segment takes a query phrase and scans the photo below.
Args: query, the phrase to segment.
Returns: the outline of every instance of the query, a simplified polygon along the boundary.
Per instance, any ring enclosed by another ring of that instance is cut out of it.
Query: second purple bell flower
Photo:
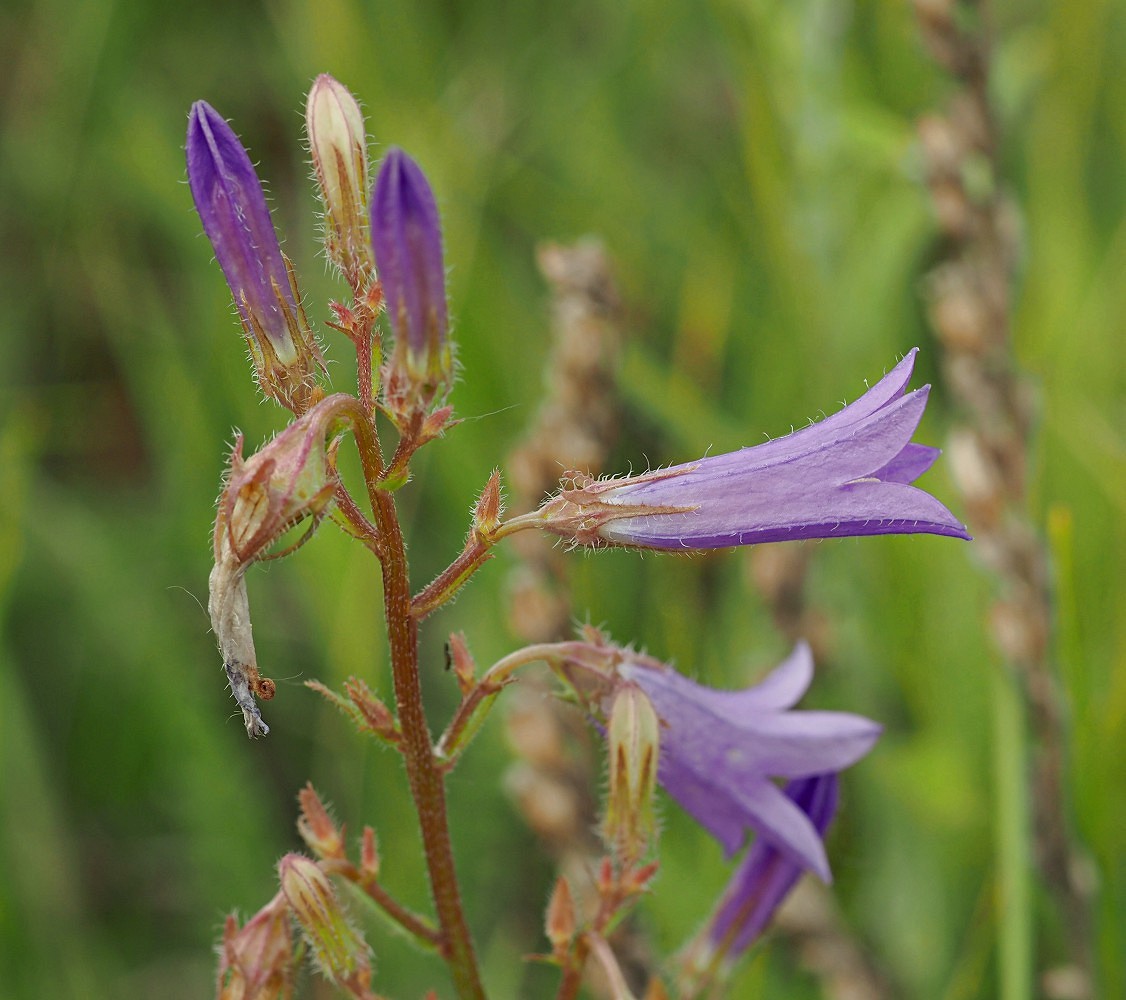
[[[820,833],[807,812],[774,782],[776,778],[794,779],[843,770],[869,753],[883,727],[861,716],[840,712],[792,710],[813,679],[813,660],[808,646],[801,642],[790,656],[760,683],[738,692],[710,689],[646,658],[627,659],[616,668],[619,677],[637,684],[649,697],[662,723],[659,780],[669,794],[720,842],[728,856],[738,851],[752,832],[800,870],[811,870],[827,883],[832,878]]]

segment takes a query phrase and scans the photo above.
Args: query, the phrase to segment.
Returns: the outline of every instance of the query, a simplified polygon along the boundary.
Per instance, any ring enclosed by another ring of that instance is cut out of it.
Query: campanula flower
[[[371,203],[371,238],[389,319],[396,341],[393,368],[403,374],[425,403],[449,385],[452,375],[452,358],[448,335],[448,318],[440,220],[433,192],[422,170],[405,152],[392,148],[385,157],[375,183]]]
[[[199,216],[234,298],[251,351],[260,387],[266,395],[277,399],[291,409],[303,411],[314,399],[313,379],[322,359],[300,304],[295,277],[280,248],[260,182],[248,154],[229,125],[206,101],[197,101],[190,111],[186,150],[189,185]]]
[[[912,350],[890,373],[856,401],[830,417],[778,439],[732,452],[627,478],[599,480],[577,474],[566,476],[564,490],[526,520],[581,544],[681,550],[704,549],[788,540],[900,533],[929,533],[969,539],[964,527],[937,499],[910,484],[933,464],[940,450],[910,442],[925,409],[929,386],[906,393],[917,350]]]
[[[813,660],[808,646],[801,642],[790,656],[760,683],[741,691],[716,690],[697,684],[673,670],[648,659],[627,660],[618,667],[619,676],[636,683],[649,696],[662,722],[659,780],[672,797],[718,840],[729,856],[738,851],[752,831],[794,865],[812,871],[827,882],[831,876],[819,831],[806,813],[774,782],[776,778],[799,778],[842,770],[863,757],[876,742],[882,727],[868,719],[847,713],[791,710],[813,679]]]
[[[751,833],[801,870],[809,869],[827,882],[830,874],[820,831],[808,813],[778,786],[776,779],[796,779],[840,771],[867,755],[880,735],[881,726],[861,716],[841,712],[793,710],[813,678],[813,658],[807,643],[798,643],[791,655],[762,681],[744,690],[716,690],[692,681],[656,659],[610,644],[596,635],[593,642],[567,644],[566,657],[554,667],[597,721],[604,726],[608,709],[621,686],[632,683],[648,697],[660,721],[658,780],[671,796],[717,839],[729,857],[741,849]]]

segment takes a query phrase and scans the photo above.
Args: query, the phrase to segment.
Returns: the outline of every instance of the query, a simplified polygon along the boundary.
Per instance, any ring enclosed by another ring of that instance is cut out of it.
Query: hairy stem
[[[380,543],[385,612],[398,719],[402,734],[401,746],[411,793],[418,815],[430,883],[441,932],[439,947],[459,996],[481,1000],[485,997],[472,942],[462,907],[449,834],[443,773],[437,764],[423,708],[419,671],[417,622],[412,615],[408,560],[393,495],[374,486],[383,470],[371,414],[355,414],[354,428]]]
[[[376,518],[383,542],[384,600],[397,711],[403,737],[402,748],[411,793],[417,810],[432,893],[442,933],[440,946],[459,996],[467,998],[485,998],[472,943],[462,907],[449,834],[443,774],[436,763],[423,707],[419,673],[417,623],[412,615],[407,558],[393,498],[389,493],[375,491]]]

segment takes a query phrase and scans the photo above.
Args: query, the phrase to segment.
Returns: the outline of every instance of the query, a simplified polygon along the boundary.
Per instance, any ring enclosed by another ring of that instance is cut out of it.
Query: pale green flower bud
[[[363,995],[371,981],[371,965],[367,943],[350,923],[328,877],[316,862],[299,854],[292,853],[284,856],[279,863],[279,875],[283,894],[308,943],[312,958],[319,971],[332,982],[355,995]]]
[[[609,791],[604,827],[606,838],[624,863],[633,864],[645,854],[655,829],[653,802],[657,781],[660,734],[660,721],[649,698],[637,683],[627,682],[619,688],[612,703],[607,731],[609,750]]]
[[[363,115],[355,98],[344,86],[327,74],[321,74],[314,82],[307,99],[306,126],[317,184],[325,210],[325,248],[329,259],[338,266],[353,287],[364,285],[373,268],[368,229],[367,194],[369,190],[367,144]]]

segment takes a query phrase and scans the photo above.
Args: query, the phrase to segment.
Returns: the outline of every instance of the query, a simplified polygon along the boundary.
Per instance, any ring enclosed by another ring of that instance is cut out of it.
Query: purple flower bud
[[[776,911],[801,876],[803,869],[768,842],[760,839],[754,843],[736,869],[706,930],[708,964],[717,959],[728,967],[760,936]],[[790,781],[783,792],[807,817],[819,835],[823,836],[836,813],[839,781],[836,772]]]
[[[440,219],[432,190],[423,172],[413,160],[399,149],[390,149],[376,179],[371,202],[371,238],[392,331],[397,339],[395,364],[419,390],[426,403],[448,384],[452,375],[452,360],[448,337],[448,323]]]
[[[729,856],[741,848],[750,831],[798,870],[809,869],[828,882],[830,873],[819,829],[806,811],[776,785],[774,778],[801,778],[843,770],[867,754],[881,733],[881,726],[861,716],[838,712],[790,710],[807,688],[814,673],[810,648],[802,642],[791,656],[757,685],[741,691],[714,690],[698,684],[645,657],[628,658],[617,667],[619,677],[637,684],[648,696],[662,722],[659,779],[670,795],[719,841]]]
[[[311,376],[321,359],[300,306],[291,269],[281,251],[261,185],[247,153],[226,121],[206,101],[196,101],[190,112],[186,149],[189,186],[204,228],[232,292],[246,334],[263,392],[294,408],[304,409],[311,391]]]
[[[637,476],[600,481],[573,475],[571,485],[537,512],[539,526],[583,544],[669,549],[705,549],[776,541],[898,533],[929,533],[969,539],[964,526],[936,499],[909,484],[930,467],[940,451],[910,441],[925,409],[929,386],[905,394],[917,350],[913,350],[887,376],[855,402],[825,420],[766,443]]]

